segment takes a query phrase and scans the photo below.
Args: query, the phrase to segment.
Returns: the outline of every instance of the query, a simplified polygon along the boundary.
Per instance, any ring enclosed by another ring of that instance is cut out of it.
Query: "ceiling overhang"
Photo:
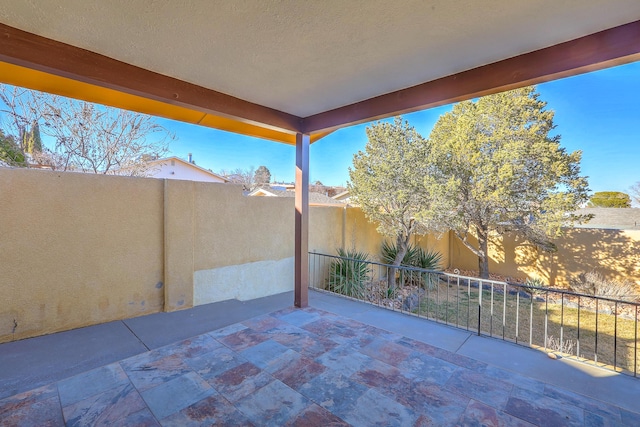
[[[231,96],[220,92],[119,61],[97,53],[0,24],[0,79],[6,83],[89,101],[275,141],[294,144],[296,133],[310,133],[312,142],[341,127],[455,102],[526,85],[535,84],[616,65],[640,60],[640,20],[630,23],[434,80],[306,117],[301,117]]]
[[[640,60],[640,20],[630,23],[521,55],[397,91],[305,118],[304,125],[304,132],[314,132],[325,131],[399,114],[403,114],[531,85],[633,62]]]

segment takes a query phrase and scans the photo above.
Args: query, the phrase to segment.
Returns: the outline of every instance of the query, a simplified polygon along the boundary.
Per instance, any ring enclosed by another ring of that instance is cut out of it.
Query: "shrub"
[[[607,279],[598,272],[592,271],[587,273],[582,273],[570,281],[570,288],[575,292],[602,297],[618,300],[629,301],[638,301],[640,296],[636,285],[629,281],[619,281]]]
[[[436,251],[425,250],[420,247],[410,244],[404,257],[401,263],[402,266],[414,267],[427,270],[438,270],[441,268],[442,254]],[[432,287],[433,283],[436,279],[432,278],[430,274],[426,273],[418,273],[408,274],[401,271],[399,275],[405,279],[400,281],[407,285],[415,285]],[[382,245],[381,256],[382,261],[387,264],[392,264],[398,252],[397,245],[384,241]]]
[[[426,250],[421,249],[423,248],[418,247],[410,265],[420,268],[428,270],[441,270],[442,254],[436,251]]]
[[[343,258],[335,259],[331,262],[329,267],[328,290],[348,296],[361,299],[365,297],[366,284],[368,280],[371,270],[368,263],[368,254],[352,250],[346,251],[340,248],[337,254]]]
[[[533,296],[545,293],[543,290],[536,288],[547,288],[548,284],[543,280],[539,278],[528,278],[523,286],[523,290]]]
[[[441,268],[442,254],[436,251],[425,250],[420,247],[410,244],[405,255],[400,265],[415,267],[430,270],[437,270]],[[391,264],[393,263],[398,252],[397,246],[386,241],[384,241],[382,245],[381,256],[382,261],[387,264]]]
[[[381,259],[383,263],[389,264],[393,264],[394,261],[398,252],[398,247],[394,244],[388,243],[387,241],[383,241],[381,253]],[[411,265],[412,258],[415,256],[416,247],[410,244],[400,264],[407,266]]]

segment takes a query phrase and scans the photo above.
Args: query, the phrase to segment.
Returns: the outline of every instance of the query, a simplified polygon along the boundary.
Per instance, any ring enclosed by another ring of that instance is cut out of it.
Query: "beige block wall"
[[[163,305],[163,248],[162,181],[121,177],[110,177],[82,174],[0,168],[0,342],[7,341],[160,311]]]
[[[555,241],[559,251],[552,253],[546,253],[535,248],[512,235],[494,239],[494,244],[490,246],[490,259],[489,268],[490,272],[518,278],[537,277],[543,279],[552,286],[563,287],[568,285],[570,280],[581,272],[598,271],[607,278],[619,280],[630,280],[640,285],[640,230],[568,229],[563,236]],[[455,236],[451,241],[452,267],[470,270],[478,270],[477,258]]]

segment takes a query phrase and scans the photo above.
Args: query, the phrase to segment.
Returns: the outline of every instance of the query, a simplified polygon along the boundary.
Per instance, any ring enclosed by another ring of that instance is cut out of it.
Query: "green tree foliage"
[[[271,174],[269,170],[266,166],[259,166],[257,170],[255,172],[254,181],[255,185],[259,186],[268,184],[271,180]]]
[[[381,234],[393,238],[398,249],[393,265],[398,267],[406,254],[411,234],[424,234],[427,230],[423,223],[416,221],[416,216],[428,201],[422,183],[425,170],[425,159],[427,152],[426,140],[411,126],[399,116],[392,123],[378,122],[366,128],[368,140],[364,152],[360,151],[353,156],[353,167],[349,169],[350,181],[348,186],[353,202],[359,205],[369,220],[378,224],[378,230]],[[393,286],[394,269],[389,274],[389,286]]]
[[[560,145],[560,136],[552,136],[554,114],[539,97],[532,86],[484,97],[476,101],[466,101],[455,105],[452,111],[441,116],[433,129],[429,139],[428,168],[424,182],[426,191],[433,195],[433,202],[422,210],[420,217],[435,220],[453,231],[478,258],[481,278],[488,278],[488,244],[491,236],[508,232],[514,232],[547,251],[555,249],[550,239],[561,234],[561,227],[586,218],[570,214],[587,200],[587,180],[580,173],[581,152],[568,153]]]
[[[631,208],[631,199],[629,195],[625,193],[619,192],[612,192],[597,192],[592,195],[589,200],[588,206],[591,207],[618,208]]]
[[[2,130],[0,130],[0,162],[4,163],[9,166],[26,167],[25,157],[24,154],[18,145],[11,136],[6,136]]]
[[[33,154],[35,153],[42,152],[43,148],[39,125],[37,121],[32,124],[32,125],[30,130],[23,132],[22,147],[25,153]]]

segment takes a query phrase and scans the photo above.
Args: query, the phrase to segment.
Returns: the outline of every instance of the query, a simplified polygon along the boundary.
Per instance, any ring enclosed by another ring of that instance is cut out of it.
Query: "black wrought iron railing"
[[[309,253],[310,287],[342,295],[392,310],[400,311],[471,331],[479,335],[488,336],[544,350],[557,357],[568,357],[638,377],[638,342],[640,303],[576,293],[564,290],[515,284],[411,267],[397,267],[372,261],[315,253]]]

